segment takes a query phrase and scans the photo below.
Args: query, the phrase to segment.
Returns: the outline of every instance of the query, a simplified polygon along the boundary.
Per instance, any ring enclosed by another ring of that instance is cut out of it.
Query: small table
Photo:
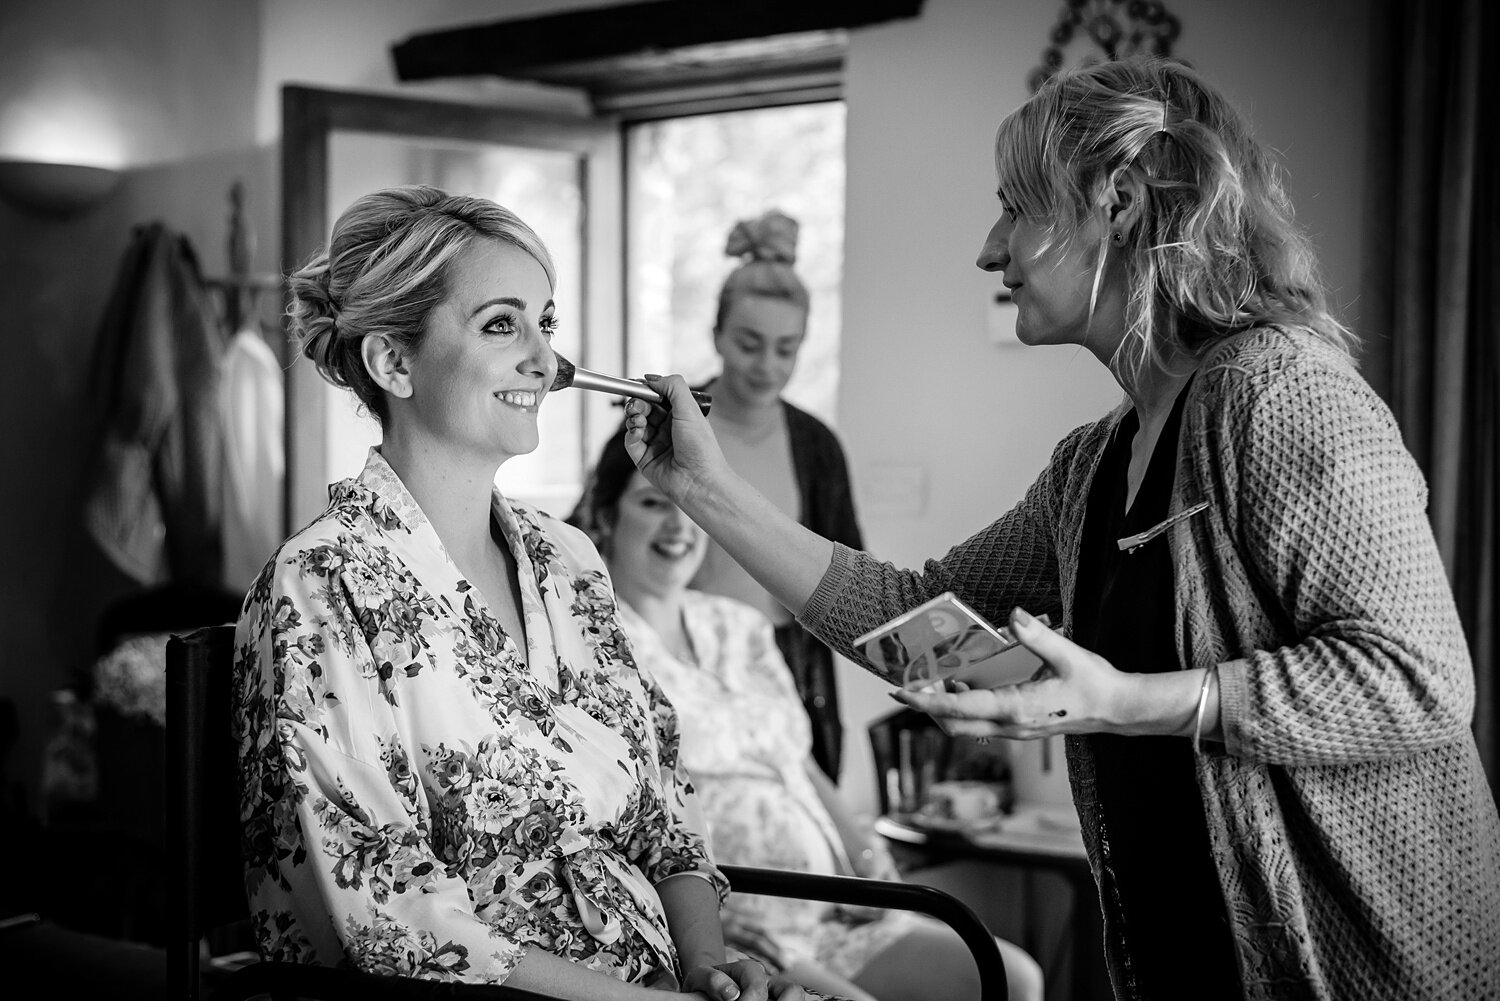
[[[1072,806],[1020,805],[993,829],[969,830],[958,828],[950,830],[921,825],[908,815],[890,814],[877,817],[874,830],[887,840],[915,850],[934,862],[964,858],[1031,869],[1050,869],[1066,879],[1072,893],[1070,920],[1072,944],[1073,993],[1076,998],[1108,997],[1110,993],[1102,955],[1102,921],[1097,904],[1097,891]],[[1035,942],[1023,943],[1035,958],[1038,954]]]

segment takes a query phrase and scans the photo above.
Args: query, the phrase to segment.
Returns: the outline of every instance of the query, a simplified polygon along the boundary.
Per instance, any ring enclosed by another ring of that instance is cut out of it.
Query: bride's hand
[[[648,479],[680,506],[686,506],[693,496],[707,490],[715,478],[729,469],[710,425],[693,398],[689,387],[682,377],[646,375],[643,380],[672,405],[670,409],[636,399],[627,400],[625,447],[632,460]]]

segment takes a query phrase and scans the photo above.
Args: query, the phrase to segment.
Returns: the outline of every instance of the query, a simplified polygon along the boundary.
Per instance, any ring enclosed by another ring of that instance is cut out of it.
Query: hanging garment
[[[108,557],[126,574],[148,586],[169,580],[213,584],[220,580],[223,445],[218,393],[225,340],[189,240],[158,222],[135,228],[101,326],[94,375],[94,398],[101,402],[103,427],[98,457],[84,512],[87,529]]]
[[[224,587],[244,593],[285,536],[283,521],[285,469],[284,439],[284,380],[277,357],[255,326],[242,327],[231,340],[224,362],[220,398],[224,435],[223,517],[222,526]]]

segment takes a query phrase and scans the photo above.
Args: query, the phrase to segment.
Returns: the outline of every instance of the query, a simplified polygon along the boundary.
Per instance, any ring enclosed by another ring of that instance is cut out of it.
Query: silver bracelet
[[[1200,689],[1197,705],[1193,738],[1193,748],[1195,755],[1201,754],[1201,744],[1202,730],[1209,690],[1211,681],[1216,677],[1217,669],[1217,663],[1206,670]]]

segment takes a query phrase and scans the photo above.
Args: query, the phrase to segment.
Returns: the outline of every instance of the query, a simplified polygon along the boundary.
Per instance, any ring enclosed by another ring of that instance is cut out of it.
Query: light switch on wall
[[[997,345],[1005,345],[1020,344],[1016,334],[1017,305],[1012,300],[1010,290],[1002,288],[991,293],[986,312],[986,321],[988,336],[991,343]]]

